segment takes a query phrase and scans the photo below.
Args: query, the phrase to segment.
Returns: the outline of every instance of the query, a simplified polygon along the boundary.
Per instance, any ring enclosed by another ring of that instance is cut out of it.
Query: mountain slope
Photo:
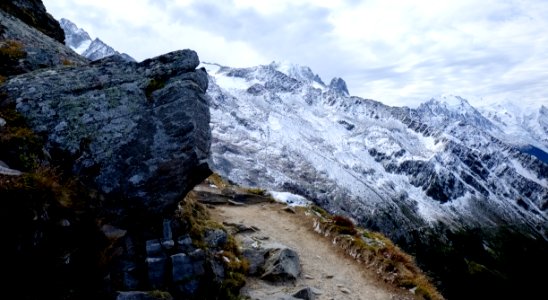
[[[211,105],[213,138],[212,157],[214,168],[223,175],[241,184],[290,191],[305,196],[333,212],[349,215],[367,227],[381,231],[420,257],[425,247],[447,239],[455,232],[471,232],[476,229],[484,235],[503,225],[514,228],[520,233],[532,235],[542,245],[546,244],[548,229],[548,164],[523,149],[523,144],[513,144],[510,136],[496,123],[485,117],[461,97],[448,97],[430,100],[416,109],[390,107],[375,101],[349,96],[343,81],[336,79],[327,87],[313,72],[295,72],[306,68],[274,63],[269,65],[239,69],[203,63],[210,75],[209,93],[213,100]],[[537,143],[539,151],[544,152],[548,145],[541,140]],[[449,277],[441,271],[436,274],[447,281]],[[459,294],[456,286],[447,288],[452,293]],[[418,257],[424,264],[434,264],[425,258]],[[540,114],[539,123],[546,122],[546,117]],[[529,134],[531,140],[536,140],[535,135]]]

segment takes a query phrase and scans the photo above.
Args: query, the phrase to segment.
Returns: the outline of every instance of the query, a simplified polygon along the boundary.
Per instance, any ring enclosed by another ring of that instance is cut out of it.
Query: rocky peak
[[[96,60],[109,56],[114,55],[119,53],[99,39],[100,38],[95,38],[91,43],[87,49],[81,54],[85,57],[86,57],[91,60]]]
[[[436,98],[432,98],[418,107],[416,111],[422,116],[422,119],[426,120],[430,123],[434,123],[437,125],[441,125],[448,121],[459,121],[463,124],[473,124],[474,126],[478,126],[482,128],[491,128],[492,125],[490,121],[483,116],[478,110],[469,104],[467,100],[459,96],[451,96],[443,96]]]
[[[69,20],[64,18],[60,19],[60,25],[64,31],[66,36],[65,43],[68,46],[73,49],[77,49],[82,48],[86,49],[91,44],[92,40],[88,33]],[[81,52],[77,51],[78,52],[81,54]]]
[[[334,91],[341,94],[348,96],[349,94],[349,92],[346,83],[343,79],[339,77],[336,77],[332,79],[329,85],[329,88]]]
[[[278,71],[283,73],[288,76],[301,82],[308,83],[316,82],[323,86],[325,85],[319,76],[312,71],[309,67],[291,63],[287,62],[272,62],[269,66]]]

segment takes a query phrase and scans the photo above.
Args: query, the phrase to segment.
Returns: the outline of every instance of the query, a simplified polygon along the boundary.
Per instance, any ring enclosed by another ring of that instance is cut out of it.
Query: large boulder
[[[208,161],[211,138],[209,125],[210,117],[206,90],[209,85],[205,69],[196,69],[200,62],[197,55],[192,49],[173,52],[138,63],[128,62],[116,57],[107,58],[84,66],[58,67],[13,77],[0,88],[0,94],[6,94],[0,105],[16,105],[16,109],[25,116],[34,131],[45,138],[45,149],[55,163],[63,165],[87,183],[91,184],[116,201],[110,204],[113,210],[135,210],[149,214],[173,209],[177,201],[193,187],[209,175]]]
[[[264,272],[261,277],[263,279],[276,282],[276,281],[295,280],[300,276],[301,272],[300,260],[297,252],[291,249],[287,248],[282,248],[280,249],[274,249],[269,252],[265,261],[264,267]]]

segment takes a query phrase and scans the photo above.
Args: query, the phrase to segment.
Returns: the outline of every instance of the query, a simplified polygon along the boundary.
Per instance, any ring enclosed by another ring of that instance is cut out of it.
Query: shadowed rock
[[[43,68],[61,65],[79,65],[86,64],[88,60],[35,28],[29,26],[19,19],[0,9],[0,75],[6,76],[10,76],[24,73]]]
[[[60,67],[18,76],[9,80],[0,91],[8,96],[1,105],[16,105],[17,110],[24,115],[35,132],[45,137],[45,145],[53,160],[78,175],[85,181],[94,185],[106,194],[116,196],[117,202],[110,204],[114,210],[135,210],[152,213],[174,208],[174,204],[195,185],[210,174],[207,162],[211,140],[209,125],[209,99],[205,93],[208,86],[207,73],[202,69],[195,70],[199,63],[197,54],[190,49],[170,53],[138,63],[127,62],[117,57],[110,57],[81,67]]]
[[[61,43],[64,43],[65,37],[64,33],[60,26],[58,21],[53,18],[50,14],[46,12],[46,9],[41,0],[3,0],[0,4],[0,9],[18,18],[28,25],[37,29],[46,35]]]

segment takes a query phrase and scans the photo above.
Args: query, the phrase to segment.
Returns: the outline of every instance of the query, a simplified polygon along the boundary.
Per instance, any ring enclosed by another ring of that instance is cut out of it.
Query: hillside
[[[548,166],[543,159],[548,149],[543,137],[547,135],[545,107],[535,108],[527,114],[516,110],[514,123],[493,113],[484,115],[459,96],[445,96],[427,101],[415,109],[388,106],[373,100],[350,96],[339,78],[332,81],[340,83],[327,85],[307,67],[275,63],[247,68],[233,68],[216,64],[203,63],[209,74],[211,83],[208,92],[212,99],[213,170],[240,184],[290,192],[306,197],[332,213],[350,217],[366,228],[382,232],[410,253],[416,255],[418,263],[440,283],[442,291],[449,299],[470,297],[460,286],[464,283],[479,291],[477,298],[513,295],[517,297],[524,292],[535,294],[528,286],[541,287],[538,277],[531,275],[533,266],[548,264],[542,253],[548,249]],[[514,246],[517,239],[527,246],[522,248]],[[513,257],[524,258],[519,263]]]

